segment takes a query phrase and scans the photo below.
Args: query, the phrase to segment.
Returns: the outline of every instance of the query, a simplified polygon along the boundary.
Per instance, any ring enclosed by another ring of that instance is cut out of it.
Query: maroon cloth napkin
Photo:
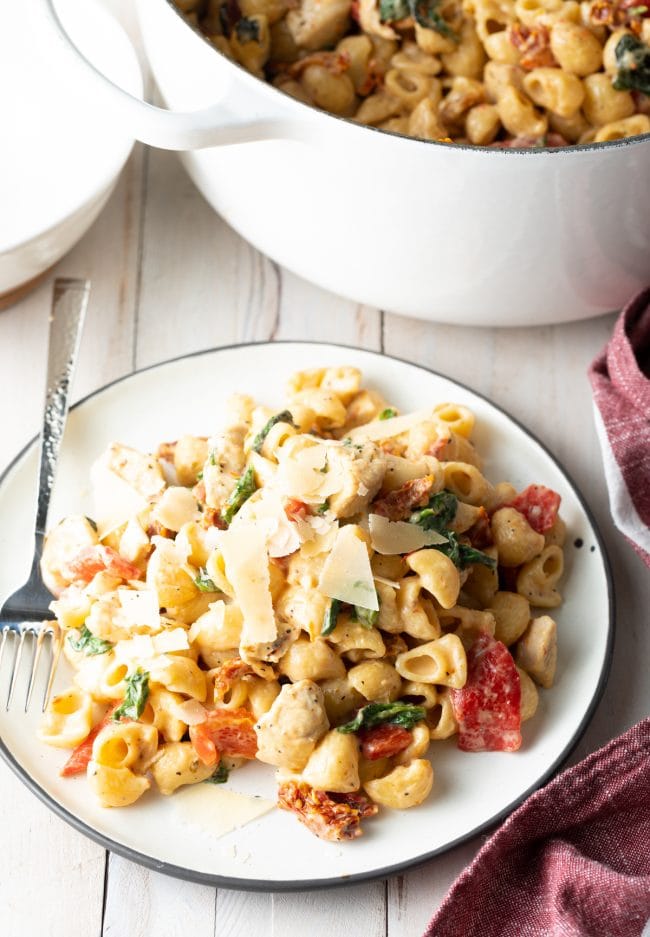
[[[489,839],[468,868],[457,879],[424,933],[428,937],[640,937],[650,916],[650,719],[646,719],[577,765],[569,769],[527,799]]]
[[[609,343],[590,368],[589,375],[592,384],[596,409],[596,424],[602,451],[612,514],[615,523],[645,562],[650,567],[650,288],[632,300],[621,313]]]

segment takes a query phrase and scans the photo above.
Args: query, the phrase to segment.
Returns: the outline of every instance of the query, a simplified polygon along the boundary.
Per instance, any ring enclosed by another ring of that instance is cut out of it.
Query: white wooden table
[[[584,493],[600,525],[610,553],[618,598],[617,634],[611,674],[605,695],[572,760],[576,761],[645,716],[650,708],[650,687],[648,683],[650,580],[647,570],[611,524],[598,445],[593,426],[586,367],[610,334],[613,316],[560,327],[521,329],[466,329],[428,324],[355,304],[319,290],[273,264],[238,237],[203,201],[174,155],[137,146],[106,209],[84,239],[56,268],[55,274],[91,278],[92,296],[73,394],[76,398],[134,369],[199,349],[245,341],[287,338],[331,340],[385,352],[429,366],[485,394],[531,428],[558,456]],[[4,937],[37,934],[41,937],[137,937],[188,935],[195,937],[302,937],[306,934],[361,937],[417,937],[458,873],[471,861],[482,841],[477,839],[394,879],[329,891],[293,894],[250,894],[173,881],[106,852],[51,814],[0,762],[0,931]],[[43,395],[51,280],[0,316],[0,470],[38,430]],[[132,29],[125,0],[111,0]]]

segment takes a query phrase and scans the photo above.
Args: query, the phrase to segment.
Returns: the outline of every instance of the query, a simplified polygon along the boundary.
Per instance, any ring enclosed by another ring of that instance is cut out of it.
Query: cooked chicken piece
[[[347,33],[349,25],[350,0],[302,0],[300,8],[289,12],[286,18],[288,27],[297,45],[304,49],[310,50],[319,50],[333,45]]]
[[[284,686],[268,712],[263,715],[255,726],[258,742],[257,758],[263,762],[294,770],[302,770],[319,740],[328,730],[329,724],[325,710],[323,693],[319,686],[310,680],[301,680],[294,684],[288,684]]]
[[[238,479],[244,470],[246,459],[244,448],[244,441],[248,432],[248,426],[244,424],[236,424],[225,429],[209,441],[210,452],[203,468],[203,483],[205,490],[205,502],[208,507],[220,511],[235,487]]]
[[[96,529],[87,517],[79,515],[73,515],[66,518],[50,531],[45,540],[40,566],[44,584],[57,597],[75,578],[74,571],[69,570],[69,564],[85,549],[99,543]]]
[[[527,672],[537,683],[546,688],[550,688],[553,684],[557,661],[557,629],[556,622],[549,616],[542,616],[531,621],[526,631],[516,646],[516,664]]]
[[[118,476],[145,498],[153,499],[163,491],[166,485],[161,467],[157,459],[152,455],[143,453],[130,447],[117,443],[112,443],[100,461],[111,471]]]
[[[350,517],[362,510],[374,497],[380,488],[386,468],[386,460],[383,454],[373,442],[360,445],[355,444],[333,447],[328,450],[330,470],[335,472],[340,482],[340,487],[329,499],[329,508],[339,518]]]

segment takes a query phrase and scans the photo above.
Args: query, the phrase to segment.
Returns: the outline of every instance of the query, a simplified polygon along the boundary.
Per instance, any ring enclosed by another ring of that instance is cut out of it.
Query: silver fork
[[[40,568],[50,498],[54,482],[60,447],[68,412],[68,396],[78,350],[90,288],[88,280],[61,278],[55,281],[50,319],[46,395],[40,446],[40,462],[34,552],[30,574],[27,582],[7,599],[0,609],[0,669],[6,646],[13,645],[13,660],[11,665],[6,710],[10,708],[15,689],[26,638],[31,635],[32,653],[30,673],[25,700],[25,713],[30,704],[43,646],[47,638],[51,636],[50,663],[41,710],[47,706],[62,646],[62,638],[57,622],[50,620],[48,607],[52,597],[43,583]]]

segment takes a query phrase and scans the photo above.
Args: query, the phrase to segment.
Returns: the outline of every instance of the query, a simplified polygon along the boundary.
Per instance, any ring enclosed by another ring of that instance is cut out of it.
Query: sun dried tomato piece
[[[87,737],[74,749],[60,772],[60,776],[65,777],[71,777],[85,772],[88,765],[92,757],[92,751],[94,740],[102,729],[112,721],[112,715],[118,704],[114,704],[107,712],[101,721],[92,729]]]
[[[374,502],[371,509],[376,513],[387,518],[392,521],[397,521],[406,519],[414,508],[423,507],[427,504],[434,484],[434,475],[427,475],[423,477],[410,480],[396,490],[391,492],[384,497]]]
[[[239,657],[235,657],[222,663],[218,669],[214,679],[214,697],[215,703],[220,703],[224,701],[228,693],[232,688],[236,680],[255,673],[251,666]]]
[[[198,756],[206,764],[216,764],[220,755],[237,756],[253,760],[257,752],[257,738],[254,728],[254,718],[249,711],[241,708],[229,710],[221,708],[209,711],[205,722],[190,727],[189,734]]]
[[[406,749],[412,741],[412,733],[405,728],[395,725],[385,724],[359,733],[359,738],[361,745],[361,753],[367,760],[376,760],[386,757],[391,757]]]
[[[520,51],[521,57],[518,64],[527,71],[540,67],[556,66],[557,64],[550,47],[550,31],[543,25],[528,27],[518,22],[509,27],[509,37],[511,44]]]
[[[330,841],[350,840],[362,835],[361,821],[376,814],[379,808],[360,793],[341,794],[312,789],[308,784],[291,781],[280,785],[278,792],[278,806],[282,809],[295,813],[298,818],[313,833],[320,838]]]
[[[542,485],[530,485],[524,490],[511,502],[503,507],[510,507],[515,509],[525,516],[529,524],[536,532],[544,534],[552,528],[557,518],[562,497],[556,492]]]
[[[77,581],[90,582],[97,573],[105,571],[111,575],[126,581],[141,578],[142,572],[137,566],[120,555],[116,550],[107,546],[95,545],[83,549],[66,565],[65,572],[66,578]]]
[[[461,689],[450,689],[450,696],[455,716],[459,726],[458,747],[464,751],[515,751],[521,747],[521,690],[520,679],[513,659],[505,645],[487,634],[482,634],[472,644],[467,654],[468,671],[466,685]]]

